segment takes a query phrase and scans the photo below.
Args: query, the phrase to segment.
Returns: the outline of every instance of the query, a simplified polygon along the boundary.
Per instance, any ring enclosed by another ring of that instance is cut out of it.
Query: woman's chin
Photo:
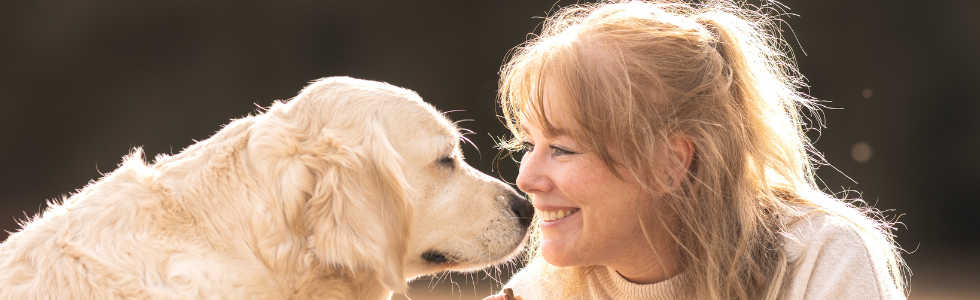
[[[558,267],[565,267],[572,266],[563,260],[557,257],[544,254],[542,254],[542,258],[543,257],[545,261],[547,261],[550,265]]]

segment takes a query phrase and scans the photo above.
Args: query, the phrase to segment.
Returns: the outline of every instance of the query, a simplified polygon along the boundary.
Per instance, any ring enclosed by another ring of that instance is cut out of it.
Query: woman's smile
[[[576,208],[569,208],[567,209],[541,210],[536,211],[544,222],[555,222],[566,218],[571,216],[580,210]]]

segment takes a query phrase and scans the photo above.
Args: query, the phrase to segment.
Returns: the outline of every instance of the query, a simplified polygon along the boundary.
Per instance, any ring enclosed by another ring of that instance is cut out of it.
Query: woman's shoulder
[[[888,267],[886,251],[873,232],[877,228],[868,228],[870,220],[859,214],[841,214],[832,209],[827,209],[816,206],[807,206],[797,205],[795,210],[787,220],[783,239],[787,260],[792,271],[784,298],[790,299],[832,298],[837,299],[900,299],[905,297],[895,286]]]
[[[877,250],[879,243],[875,242],[876,236],[870,231],[878,229],[873,228],[872,221],[861,214],[842,214],[836,209],[830,209],[819,206],[793,204],[793,210],[785,217],[784,245],[787,251],[787,257],[790,262],[812,256],[808,251],[813,250],[832,250],[837,253],[852,253],[856,255],[870,255],[871,250]]]
[[[793,210],[785,217],[784,245],[786,246],[787,256],[790,261],[801,258],[806,250],[814,246],[824,247],[831,246],[837,246],[850,250],[860,250],[864,248],[857,226],[843,217],[821,208],[813,206],[797,205],[792,205]]]

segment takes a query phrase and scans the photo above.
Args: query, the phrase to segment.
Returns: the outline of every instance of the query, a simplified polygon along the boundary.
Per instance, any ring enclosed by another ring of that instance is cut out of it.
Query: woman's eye
[[[557,156],[566,155],[577,154],[577,153],[564,148],[559,146],[553,146],[555,145],[551,146],[552,152],[552,156]]]
[[[548,145],[551,150],[551,156],[557,156],[577,154],[577,153],[566,148],[560,146],[554,145]],[[524,152],[526,154],[534,151],[535,145],[529,142],[522,142],[522,149]]]

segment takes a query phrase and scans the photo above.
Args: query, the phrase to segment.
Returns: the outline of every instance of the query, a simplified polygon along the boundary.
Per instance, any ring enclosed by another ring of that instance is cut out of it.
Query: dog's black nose
[[[521,225],[526,228],[529,227],[534,215],[534,209],[530,202],[523,197],[515,193],[508,196],[512,212],[517,216]]]

